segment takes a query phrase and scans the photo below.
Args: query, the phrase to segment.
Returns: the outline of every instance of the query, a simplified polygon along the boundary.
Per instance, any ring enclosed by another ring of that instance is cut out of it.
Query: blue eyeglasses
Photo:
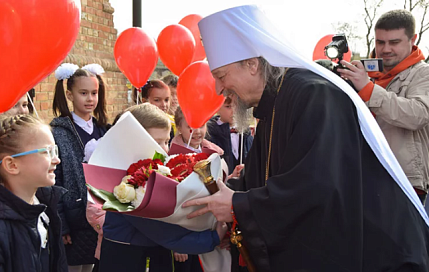
[[[59,154],[57,145],[52,145],[45,148],[37,149],[20,153],[12,155],[10,156],[13,158],[21,156],[23,156],[36,153],[42,153],[47,152],[52,160],[55,158],[58,158]],[[4,159],[0,160],[0,164],[1,164],[3,160]]]

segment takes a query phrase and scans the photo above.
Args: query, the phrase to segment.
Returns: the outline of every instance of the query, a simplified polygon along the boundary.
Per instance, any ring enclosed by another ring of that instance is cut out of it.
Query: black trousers
[[[99,272],[116,272],[121,271],[146,272],[146,266],[147,258],[150,258],[149,267],[150,272],[173,272],[173,261],[172,252],[169,250],[160,246],[156,247],[146,247],[122,244],[114,242],[109,240],[103,239],[101,248],[101,252],[99,266]]]

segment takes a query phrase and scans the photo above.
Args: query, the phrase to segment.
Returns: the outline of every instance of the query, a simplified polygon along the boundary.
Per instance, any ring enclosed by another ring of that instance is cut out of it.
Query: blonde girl
[[[171,143],[173,143],[184,146],[198,153],[202,152],[202,148],[206,148],[211,149],[216,152],[220,155],[223,155],[224,151],[218,146],[205,139],[206,134],[207,132],[207,128],[206,124],[199,128],[193,129],[189,126],[180,107],[178,107],[175,114],[175,121],[177,129],[177,134],[173,139]]]
[[[139,104],[147,102],[156,106],[160,109],[167,114],[170,120],[172,129],[171,130],[170,137],[173,138],[176,132],[176,129],[174,119],[174,115],[169,114],[171,103],[171,88],[167,84],[160,80],[154,79],[156,80],[150,80],[141,88],[141,92],[139,94],[135,88],[134,91],[134,96],[139,98]]]
[[[61,220],[57,210],[57,203],[65,190],[59,187],[55,187],[55,169],[60,162],[58,155],[58,150],[49,126],[45,125],[38,119],[29,115],[20,115],[12,116],[2,115],[0,119],[0,271],[9,272],[30,272],[67,271],[67,264],[63,244],[61,238]]]

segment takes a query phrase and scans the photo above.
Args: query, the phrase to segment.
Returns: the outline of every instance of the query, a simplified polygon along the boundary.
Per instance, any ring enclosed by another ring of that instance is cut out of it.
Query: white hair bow
[[[86,70],[96,75],[100,75],[104,73],[105,73],[105,71],[101,65],[94,63],[92,64],[88,64],[82,67],[82,69]]]
[[[58,80],[62,80],[70,78],[75,72],[78,68],[79,69],[78,65],[70,63],[62,63],[55,71],[55,78]]]

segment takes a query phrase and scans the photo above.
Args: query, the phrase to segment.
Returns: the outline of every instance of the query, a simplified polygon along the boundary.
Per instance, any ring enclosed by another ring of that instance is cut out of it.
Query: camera
[[[330,60],[338,59],[338,63],[339,62],[343,59],[343,55],[349,51],[347,40],[345,34],[337,34],[333,36],[332,41],[332,42],[328,44],[325,48],[325,54]]]
[[[349,50],[348,43],[345,34],[337,34],[332,37],[332,42],[325,46],[325,55],[332,61],[336,59],[338,59],[337,65],[333,63],[333,68],[330,70],[332,71],[338,75],[340,73],[336,70],[339,68],[343,69],[347,69],[346,67],[340,64],[340,62],[343,58],[344,54],[348,52]]]
[[[343,58],[344,54],[349,51],[347,40],[345,34],[337,34],[332,37],[332,41],[324,48],[325,54],[330,60],[325,59],[321,59],[314,61],[318,64],[340,76],[341,76],[337,69],[349,69],[346,67],[339,63]],[[366,72],[372,72],[383,71],[383,63],[382,59],[376,58],[374,59],[361,59],[361,62],[365,68]],[[351,87],[357,91],[353,84],[350,80],[344,79]],[[339,59],[337,63],[334,62],[335,59]]]
[[[339,63],[343,58],[344,54],[349,51],[347,40],[345,34],[337,34],[332,37],[332,41],[326,46],[324,50],[326,55],[330,60],[323,59],[317,60],[315,62],[327,69],[333,72],[339,76],[341,76],[337,68],[346,69],[348,68]],[[347,83],[355,89],[353,83],[349,80],[345,80]],[[332,61],[338,58],[338,64]]]
[[[318,64],[333,72],[339,76],[341,76],[337,69],[349,69],[346,67],[339,63],[343,58],[344,54],[349,51],[347,40],[345,34],[337,34],[332,37],[332,41],[325,47],[325,54],[330,60],[323,59],[319,60],[315,60]],[[382,59],[360,59],[367,72],[383,71],[383,64]],[[349,80],[344,80],[357,91],[354,87],[353,83]],[[335,59],[339,59],[337,63],[333,62]]]

